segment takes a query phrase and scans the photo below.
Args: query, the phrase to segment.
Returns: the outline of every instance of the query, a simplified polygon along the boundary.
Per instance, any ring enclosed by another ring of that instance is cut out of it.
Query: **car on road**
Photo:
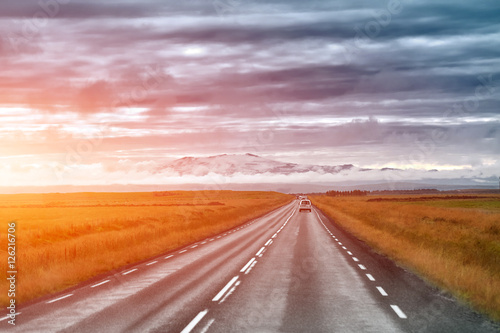
[[[312,206],[310,200],[301,200],[299,204],[299,212],[306,211],[312,212]]]

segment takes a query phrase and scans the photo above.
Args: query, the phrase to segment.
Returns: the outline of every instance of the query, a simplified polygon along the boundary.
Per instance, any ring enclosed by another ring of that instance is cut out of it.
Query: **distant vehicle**
[[[308,200],[301,200],[299,206],[299,212],[306,211],[312,212],[312,206],[310,201]]]

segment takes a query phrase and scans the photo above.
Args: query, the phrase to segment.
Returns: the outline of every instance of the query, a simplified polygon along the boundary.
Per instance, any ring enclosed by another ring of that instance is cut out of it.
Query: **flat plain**
[[[0,244],[0,279],[0,306],[8,304],[8,285],[5,276],[7,269],[7,238],[8,222],[16,221],[16,259],[18,274],[16,301],[20,303],[70,287],[99,274],[178,248],[240,225],[291,201],[294,197],[276,192],[198,191],[173,191],[167,192],[119,193],[72,193],[0,195],[0,220],[2,224]]]
[[[500,195],[411,195],[381,196],[337,197],[323,195],[311,197],[312,202],[337,223],[376,250],[415,272],[433,284],[453,294],[482,312],[486,312],[495,319],[500,319]]]

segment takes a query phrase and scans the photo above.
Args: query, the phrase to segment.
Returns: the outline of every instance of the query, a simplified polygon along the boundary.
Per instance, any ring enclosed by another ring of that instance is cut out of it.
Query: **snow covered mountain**
[[[312,172],[320,174],[336,174],[342,171],[359,169],[350,164],[335,166],[305,165],[281,162],[265,158],[252,154],[247,153],[243,155],[232,154],[228,154],[206,157],[185,157],[174,161],[164,166],[161,171],[168,171],[177,173],[181,176],[187,175],[204,176],[210,173],[218,174],[226,176],[231,176],[235,174],[251,175],[268,174],[288,175]]]
[[[434,189],[445,190],[468,189],[497,189],[498,177],[485,178],[476,175],[472,170],[446,171],[390,168],[372,169],[361,168],[348,164],[332,166],[298,164],[277,161],[252,154],[225,154],[209,157],[186,157],[166,163],[141,166],[137,171],[143,181],[125,184],[118,182],[107,185],[74,186],[66,185],[50,187],[0,187],[0,193],[35,193],[60,192],[129,192],[187,190],[199,190],[276,191],[286,193],[301,193],[324,192],[330,190],[393,190]],[[122,179],[124,173],[116,172],[118,179]]]
[[[333,189],[354,188],[358,189],[379,190],[434,188],[446,189],[469,188],[482,188],[486,180],[474,175],[473,170],[457,172],[453,170],[447,171],[390,168],[372,169],[363,168],[348,164],[331,166],[325,165],[313,165],[282,162],[246,153],[248,154],[226,154],[207,157],[187,157],[181,158],[155,168],[154,174],[162,174],[165,184],[181,186],[199,186],[194,188],[206,188],[213,186],[218,189],[227,189],[240,190],[244,189],[261,190],[275,190],[283,192],[317,192]],[[468,173],[470,177],[463,177]]]

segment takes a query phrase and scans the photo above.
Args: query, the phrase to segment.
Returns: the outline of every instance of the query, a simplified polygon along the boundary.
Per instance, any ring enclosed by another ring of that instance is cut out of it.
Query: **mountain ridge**
[[[226,176],[231,176],[238,173],[246,175],[254,175],[268,173],[274,174],[289,175],[295,173],[301,173],[314,172],[322,174],[335,174],[347,170],[351,170],[366,171],[371,169],[361,169],[351,164],[335,165],[336,166],[301,164],[277,161],[249,153],[244,154],[223,154],[205,157],[194,157],[190,156],[181,158],[173,161],[163,166],[160,171],[170,171],[177,172],[181,176],[188,174],[198,176],[203,176],[212,173],[220,174]]]

